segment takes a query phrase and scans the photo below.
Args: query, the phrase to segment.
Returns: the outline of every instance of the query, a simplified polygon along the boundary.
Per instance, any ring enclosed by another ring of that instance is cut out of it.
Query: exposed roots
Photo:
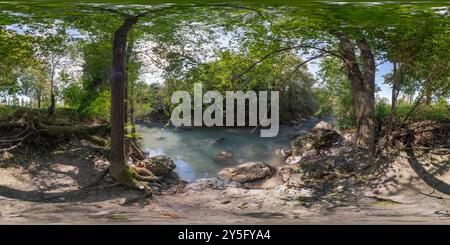
[[[129,166],[117,174],[112,174],[115,179],[121,184],[123,184],[131,188],[136,189],[142,191],[147,195],[152,195],[153,191],[149,185],[151,183],[155,183],[159,185],[160,183],[160,178],[156,176],[150,171],[144,168],[132,166]]]
[[[129,138],[125,138],[125,142],[127,153],[133,160],[134,162],[138,162],[143,160],[146,159],[146,155],[145,154],[135,142],[134,140]]]
[[[3,137],[0,138],[0,152],[10,151],[22,145],[23,142],[31,135],[35,132],[34,127],[33,127],[28,124],[27,124],[24,130],[15,135]]]

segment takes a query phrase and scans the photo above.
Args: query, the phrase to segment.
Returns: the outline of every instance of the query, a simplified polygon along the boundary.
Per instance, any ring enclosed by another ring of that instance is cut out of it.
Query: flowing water
[[[270,138],[261,138],[259,134],[259,130],[255,130],[252,134],[252,128],[227,128],[223,127],[207,128],[197,128],[178,130],[180,129],[167,128],[159,124],[154,124],[150,125],[146,124],[137,125],[137,131],[143,139],[141,143],[142,148],[152,156],[159,155],[166,155],[173,158],[177,166],[176,171],[185,179],[189,181],[204,177],[211,177],[216,175],[222,169],[228,166],[232,166],[251,161],[258,161],[273,165],[278,165],[285,160],[279,157],[275,154],[276,149],[289,147],[291,141],[293,136],[304,133],[311,129],[317,121],[311,120],[300,125],[292,126],[281,125],[278,136]],[[219,154],[224,151],[231,154],[231,156],[225,157]]]

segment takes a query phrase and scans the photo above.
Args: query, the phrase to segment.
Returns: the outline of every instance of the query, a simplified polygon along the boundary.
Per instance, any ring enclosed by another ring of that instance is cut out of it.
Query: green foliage
[[[71,108],[73,108],[77,109],[81,106],[81,102],[85,93],[84,93],[83,89],[80,85],[73,83],[66,87],[63,91],[63,99],[65,104]]]
[[[149,114],[168,114],[172,106],[168,101],[172,92],[179,89],[191,90],[193,82],[202,82],[205,90],[257,90],[280,91],[281,117],[284,122],[300,114],[309,115],[316,111],[316,116],[334,115],[340,128],[351,128],[354,124],[351,89],[343,62],[339,58],[339,44],[333,33],[337,31],[344,33],[353,40],[366,39],[375,55],[377,62],[394,62],[399,64],[398,72],[389,76],[385,82],[392,85],[394,80],[400,82],[400,93],[436,98],[449,98],[449,67],[448,56],[450,52],[449,17],[438,9],[446,5],[435,1],[424,2],[419,4],[405,4],[383,1],[383,4],[353,3],[332,4],[327,1],[288,1],[282,5],[275,1],[262,1],[228,2],[235,5],[208,5],[224,1],[192,1],[186,3],[176,0],[177,5],[164,10],[162,15],[157,11],[141,17],[131,35],[137,51],[130,56],[128,64],[129,96],[134,99],[136,117],[143,117]],[[86,1],[106,3],[99,5],[82,4],[66,1],[62,4],[52,0],[42,1],[0,2],[0,96],[11,98],[23,96],[48,105],[50,82],[54,85],[58,102],[75,109],[85,116],[109,119],[109,87],[112,47],[111,36],[123,20],[124,13],[130,15],[142,13],[145,9],[142,5],[112,4],[120,1]],[[439,119],[448,117],[448,102],[442,99],[430,105],[421,104],[412,115],[413,120],[428,118]],[[296,70],[298,64],[307,56],[312,57],[324,51],[325,56],[321,58],[319,75],[321,84],[317,84],[303,66]],[[54,81],[55,72],[63,68],[59,61],[66,60],[73,56],[82,61],[82,75],[56,76],[59,81]],[[161,85],[147,84],[140,76],[148,66],[156,66],[164,70],[165,83]],[[388,104],[381,102],[376,105],[375,116],[378,122],[384,121],[390,109]],[[398,109],[398,120],[405,116],[411,108],[410,103],[400,102]],[[150,4],[164,3],[168,1],[131,0],[127,3]],[[12,26],[23,28],[24,33],[6,30]],[[272,54],[248,71],[246,69],[268,54]],[[73,32],[82,34],[82,40],[74,38]],[[230,42],[225,48],[217,43]],[[142,54],[149,57],[143,63]],[[320,104],[317,111],[315,97]]]
[[[20,86],[18,79],[21,74],[25,73],[28,68],[37,65],[38,62],[31,43],[34,38],[32,36],[24,35],[18,35],[13,32],[4,30],[3,28],[0,28],[0,71],[1,69],[0,78],[0,95],[14,95],[20,92]]]
[[[437,101],[430,104],[422,103],[414,110],[410,117],[410,119],[414,121],[427,120],[432,120],[439,121],[450,120],[450,105],[445,98],[442,98]],[[400,103],[397,111],[399,119],[397,120],[399,121],[405,117],[412,107],[410,104],[402,102]]]
[[[15,112],[15,108],[11,106],[6,106],[0,105],[0,119],[1,119],[0,121],[7,118],[11,118],[14,114]]]
[[[110,116],[110,99],[111,95],[110,91],[104,89],[101,93],[94,97],[94,98],[88,105],[84,107],[80,107],[80,111],[82,116],[84,117],[91,118],[97,118],[105,120],[109,120]]]
[[[151,116],[166,117],[168,114],[168,109],[165,104],[170,98],[161,84],[154,83],[152,84],[148,84],[142,81],[137,81],[135,85],[134,91],[135,97],[135,107],[134,105],[135,113],[135,118],[140,119],[144,118],[147,116]]]
[[[430,104],[422,103],[413,111],[409,118],[410,120],[415,121],[429,120],[438,121],[446,121],[450,120],[450,105],[445,98],[442,98],[437,101]],[[375,118],[378,125],[380,128],[385,123],[389,116],[391,112],[391,105],[386,101],[382,100],[377,102],[375,108]],[[399,103],[396,113],[397,114],[396,121],[399,124],[412,109],[412,105],[403,101]]]
[[[378,128],[381,128],[389,116],[391,112],[391,106],[387,101],[383,100],[376,102],[375,107],[374,114],[375,122]]]
[[[314,82],[313,78],[307,71],[305,67],[298,69],[293,68],[303,61],[290,55],[282,55],[274,56],[261,62],[251,70],[246,69],[253,65],[259,54],[247,54],[245,55],[229,51],[219,52],[217,60],[202,64],[195,68],[189,70],[184,79],[169,79],[166,83],[168,96],[178,90],[184,90],[189,91],[193,96],[193,87],[194,83],[203,83],[203,91],[215,90],[221,92],[224,97],[226,91],[269,91],[280,91],[280,120],[284,122],[297,118],[300,115],[304,117],[312,115],[316,108],[316,104],[313,96],[311,92],[311,87]],[[170,111],[174,105],[168,104]]]
[[[343,70],[345,69],[340,61],[335,58],[325,58],[320,64],[320,69],[318,74],[322,82],[315,90],[315,95],[318,99],[320,106],[315,115],[321,117],[330,115],[336,118],[338,128],[347,129],[351,128],[355,125],[354,118],[353,108],[352,106],[353,102],[351,90],[351,84]]]

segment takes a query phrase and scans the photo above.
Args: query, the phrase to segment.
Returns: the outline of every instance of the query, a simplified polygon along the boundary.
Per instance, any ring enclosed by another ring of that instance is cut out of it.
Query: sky
[[[380,98],[384,98],[390,101],[391,97],[391,89],[390,85],[384,83],[384,76],[388,73],[392,72],[393,67],[392,63],[389,62],[377,61],[377,70],[375,74],[376,75],[375,80],[376,85],[379,90],[381,90],[376,93]],[[319,66],[317,62],[310,62],[307,67],[309,72],[314,75],[317,74],[318,70],[319,70]],[[315,75],[316,79],[318,79],[317,75],[316,77]]]

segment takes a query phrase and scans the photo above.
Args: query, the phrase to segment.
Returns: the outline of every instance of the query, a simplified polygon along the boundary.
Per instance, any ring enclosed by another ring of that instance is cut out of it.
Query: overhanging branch
[[[309,62],[322,57],[326,56],[328,54],[322,53],[318,55],[317,55],[306,60],[302,62],[295,66],[294,70],[286,77],[284,81],[288,81],[300,68],[301,67]]]
[[[259,64],[263,62],[265,60],[269,58],[273,55],[279,53],[297,49],[304,48],[308,48],[316,50],[323,52],[322,53],[312,58],[316,59],[321,57],[325,55],[326,54],[331,55],[335,57],[337,57],[343,60],[343,57],[339,52],[327,50],[325,49],[313,46],[305,45],[296,45],[298,46],[287,47],[275,50],[272,51],[265,55],[254,63],[248,67],[241,73],[233,77],[233,80],[238,79],[240,78],[251,70]],[[310,60],[306,61],[309,62]]]

